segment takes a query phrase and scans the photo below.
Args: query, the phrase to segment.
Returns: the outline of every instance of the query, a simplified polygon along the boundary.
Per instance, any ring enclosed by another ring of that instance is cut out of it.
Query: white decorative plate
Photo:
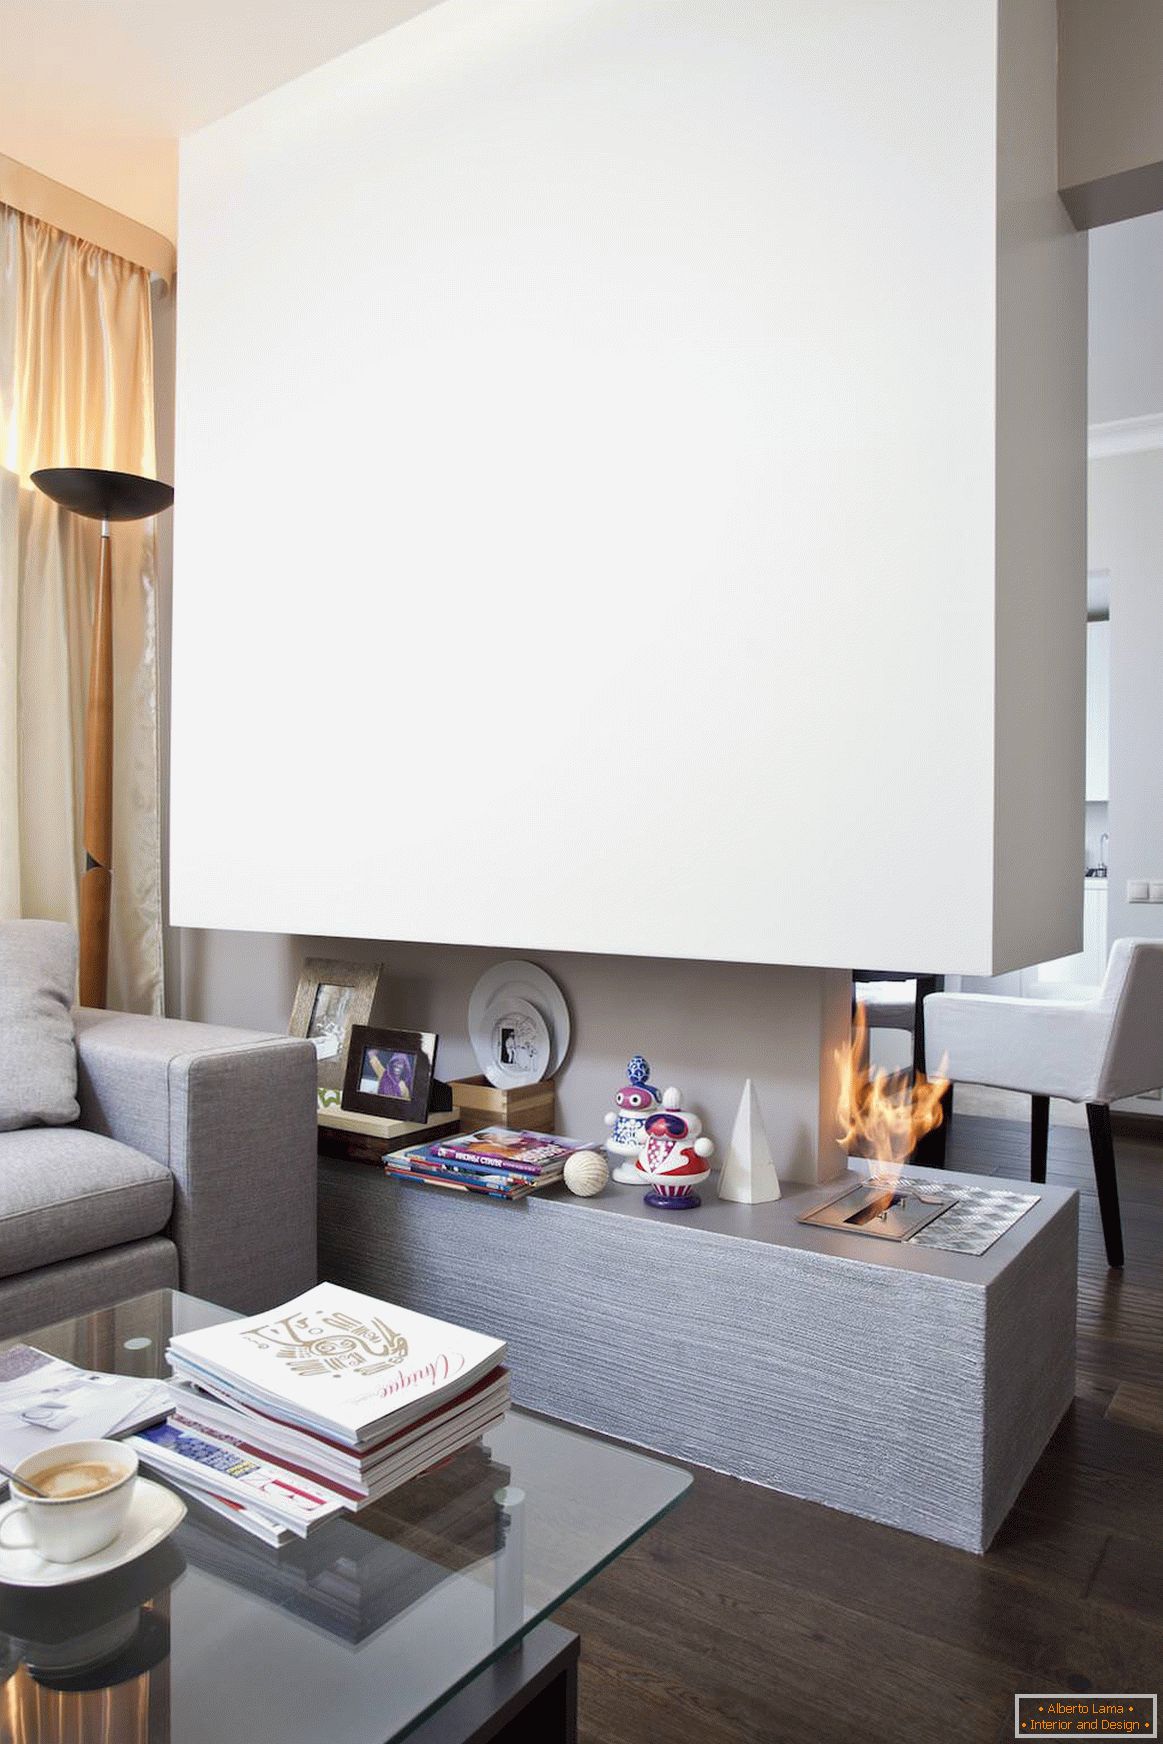
[[[98,1553],[70,1564],[47,1561],[33,1548],[0,1548],[0,1583],[37,1588],[57,1587],[91,1579],[125,1565],[150,1550],[175,1530],[187,1513],[185,1502],[170,1489],[139,1476],[124,1528],[117,1538]],[[0,1507],[0,1523],[23,1503],[10,1500]]]
[[[468,1017],[469,1036],[481,1070],[486,1074],[492,1048],[491,1025],[486,1022],[486,1012],[500,998],[502,1003],[515,999],[525,1000],[538,1011],[548,1031],[550,1050],[546,1075],[553,1076],[559,1071],[567,1053],[570,1039],[570,1015],[562,990],[550,975],[535,964],[522,960],[508,960],[492,966],[480,977],[470,997]]]
[[[489,1058],[484,1067],[485,1074],[495,1087],[509,1089],[537,1083],[546,1075],[551,1051],[550,1035],[546,1023],[539,1010],[527,1000],[511,996],[503,992],[486,1007],[483,1020],[489,1036]]]

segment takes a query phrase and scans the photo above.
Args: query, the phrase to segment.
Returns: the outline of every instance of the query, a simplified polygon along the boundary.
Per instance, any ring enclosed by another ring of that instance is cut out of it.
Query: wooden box
[[[513,1089],[497,1089],[482,1075],[451,1082],[454,1105],[460,1114],[460,1130],[465,1133],[489,1125],[498,1125],[513,1129],[552,1133],[555,1129],[556,1112],[554,1083],[551,1079]]]
[[[447,1137],[459,1131],[457,1111],[431,1115],[426,1123],[414,1123],[370,1116],[338,1107],[328,1107],[318,1112],[320,1154],[380,1165],[384,1154]]]

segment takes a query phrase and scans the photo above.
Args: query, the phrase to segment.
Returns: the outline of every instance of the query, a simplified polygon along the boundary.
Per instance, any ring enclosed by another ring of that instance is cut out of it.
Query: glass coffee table
[[[578,1638],[549,1621],[552,1612],[680,1500],[692,1479],[679,1468],[512,1408],[501,1425],[440,1468],[360,1511],[328,1521],[303,1540],[275,1551],[188,1498],[188,1517],[170,1539],[132,1564],[104,1576],[43,1592],[0,1584],[0,1736],[42,1741],[103,1737],[124,1744],[384,1744],[409,1737],[416,1744],[574,1740]],[[233,1318],[228,1310],[165,1290],[29,1333],[18,1339],[85,1367],[138,1375],[164,1375],[169,1335]]]

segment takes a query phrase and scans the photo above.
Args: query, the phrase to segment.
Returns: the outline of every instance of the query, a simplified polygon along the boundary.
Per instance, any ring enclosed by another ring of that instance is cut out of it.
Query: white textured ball
[[[608,1182],[609,1170],[606,1160],[599,1152],[591,1150],[580,1150],[569,1156],[564,1167],[564,1181],[567,1188],[575,1195],[584,1197],[593,1196],[601,1192]]]

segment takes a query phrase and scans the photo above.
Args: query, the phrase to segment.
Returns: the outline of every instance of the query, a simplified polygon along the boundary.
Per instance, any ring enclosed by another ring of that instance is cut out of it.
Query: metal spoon
[[[17,1476],[4,1466],[0,1464],[0,1477],[6,1478],[10,1485],[14,1484],[34,1495],[43,1499],[53,1499],[49,1492],[45,1491],[29,1478]]]

